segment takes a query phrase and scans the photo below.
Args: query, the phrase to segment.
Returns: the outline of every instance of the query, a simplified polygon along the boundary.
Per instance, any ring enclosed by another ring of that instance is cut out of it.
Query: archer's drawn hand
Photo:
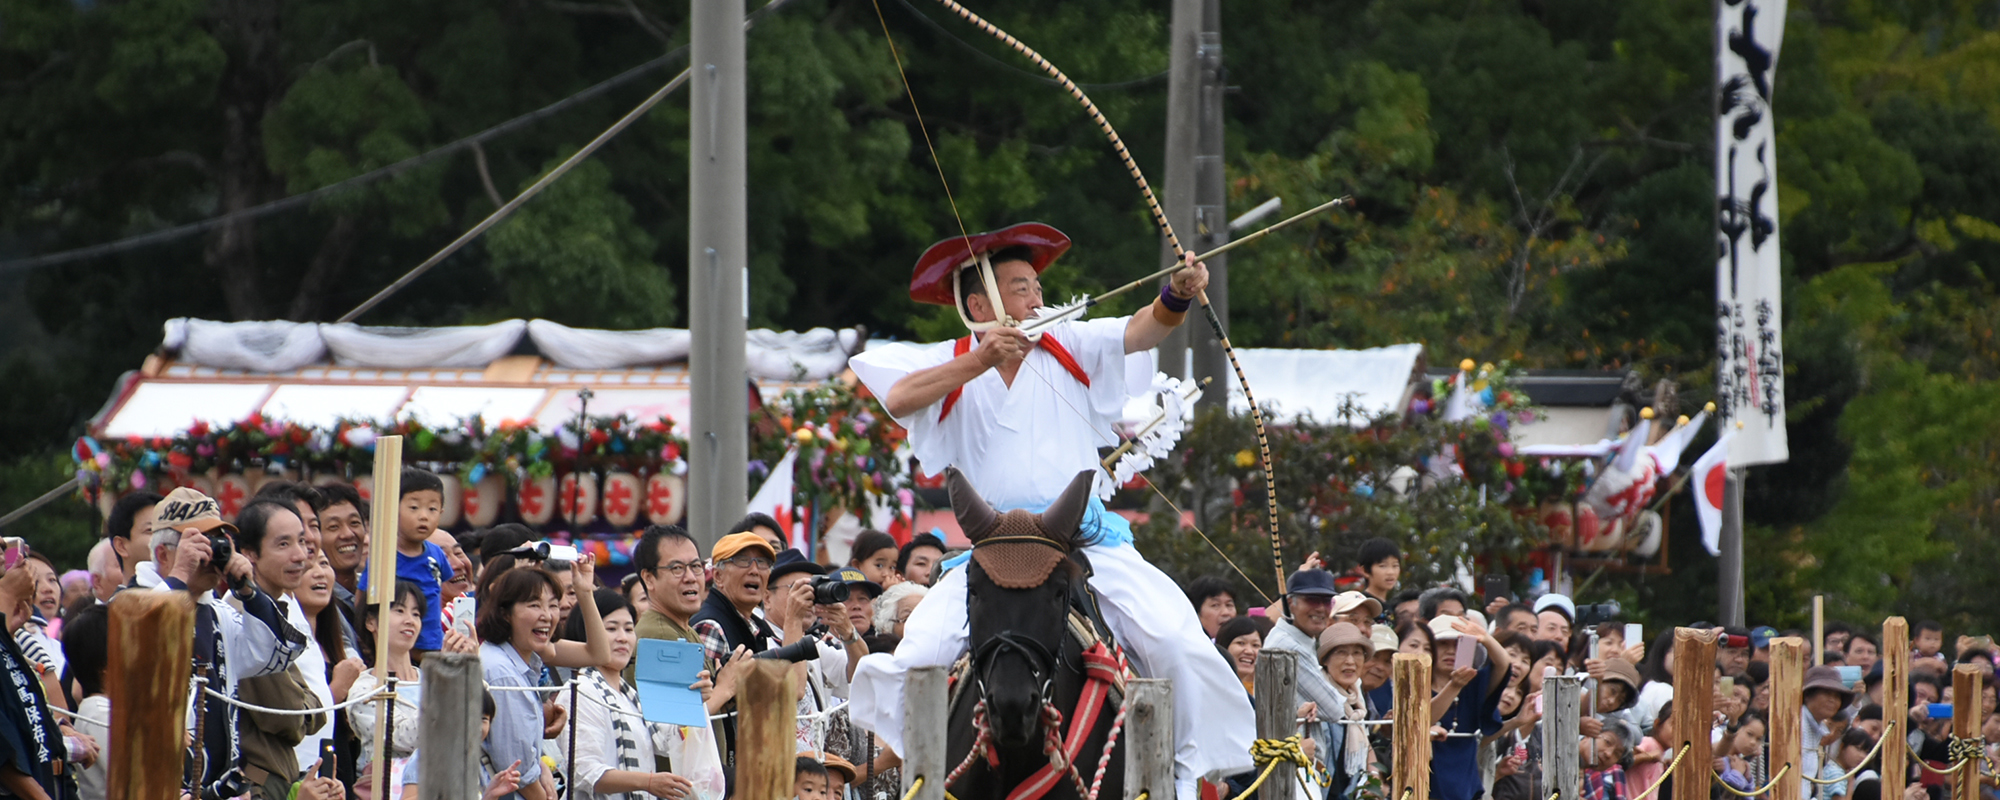
[[[1025,334],[1014,328],[1002,327],[982,332],[977,348],[974,352],[980,364],[988,368],[992,368],[1016,365],[1022,360],[1033,346]]]
[[[1170,290],[1175,296],[1182,299],[1194,299],[1206,290],[1209,280],[1209,274],[1205,264],[1194,260],[1194,253],[1184,253],[1184,262],[1188,267],[1177,272],[1171,277]]]

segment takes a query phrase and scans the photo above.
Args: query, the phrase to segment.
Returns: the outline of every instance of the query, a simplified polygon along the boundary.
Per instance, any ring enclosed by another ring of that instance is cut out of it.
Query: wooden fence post
[[[1259,653],[1255,667],[1255,707],[1257,736],[1261,739],[1283,739],[1298,732],[1297,714],[1299,707],[1297,692],[1297,654],[1283,650],[1263,649]],[[1292,774],[1293,765],[1287,764],[1278,767],[1264,783],[1258,795],[1259,800],[1294,800],[1297,784]]]
[[[1578,800],[1581,785],[1580,758],[1580,730],[1582,683],[1577,678],[1552,675],[1544,678],[1542,698],[1543,706],[1543,778],[1545,790],[1560,800]]]
[[[1884,670],[1882,706],[1885,710],[1884,736],[1906,741],[1909,732],[1907,711],[1909,707],[1910,646],[1908,622],[1902,617],[1891,617],[1884,621],[1881,654]],[[1908,767],[1907,747],[1892,742],[1881,749],[1880,791],[1883,798],[1901,798],[1906,782]]]
[[[1673,784],[1673,800],[1709,800],[1713,771],[1710,732],[1714,724],[1712,715],[1717,637],[1715,630],[1676,628],[1674,642],[1674,684],[1673,732],[1678,746],[1687,750]]]
[[[182,739],[192,670],[194,603],[185,592],[153,591],[118,592],[110,603],[105,689],[110,701],[107,795],[114,800],[154,800],[179,797],[182,782],[184,751]]]
[[[1768,774],[1776,775],[1785,765],[1791,765],[1791,771],[1775,785],[1768,800],[1800,800],[1802,793],[1802,777],[1820,777],[1802,775],[1803,762],[1802,757],[1803,722],[1801,689],[1805,667],[1806,642],[1796,637],[1782,637],[1770,640],[1769,677],[1771,684],[1768,720],[1770,754]]]
[[[1135,800],[1143,792],[1151,800],[1168,800],[1175,797],[1174,757],[1176,749],[1173,688],[1170,681],[1163,679],[1135,679],[1128,682],[1126,690],[1130,700],[1126,722],[1124,800]]]
[[[480,795],[486,787],[479,781],[481,712],[484,687],[483,671],[479,654],[442,651],[429,654],[424,660],[421,685],[418,760],[420,800],[459,800]],[[384,786],[377,780],[378,797],[401,797],[401,787]]]
[[[1429,729],[1431,724],[1430,703],[1432,692],[1431,662],[1429,656],[1399,653],[1394,656],[1392,668],[1394,714],[1393,727],[1392,800],[1429,800],[1431,748]]]
[[[1976,740],[1980,738],[1983,716],[1979,711],[1982,706],[1982,673],[1971,664],[1960,664],[1953,671],[1953,736],[1961,740]],[[1976,759],[1970,763],[1963,764],[1964,770],[1951,778],[1953,800],[1980,800],[1980,782],[1978,778],[1981,765]]]
[[[903,746],[901,774],[902,788],[906,794],[917,779],[922,778],[924,782],[912,800],[944,800],[948,775],[947,752],[948,701],[946,667],[922,667],[909,670],[905,683]]]
[[[738,697],[738,718],[736,796],[747,798],[783,798],[793,796],[796,755],[796,716],[797,678],[792,662],[757,658],[742,679],[742,689]],[[941,705],[930,710],[932,716],[940,716]]]

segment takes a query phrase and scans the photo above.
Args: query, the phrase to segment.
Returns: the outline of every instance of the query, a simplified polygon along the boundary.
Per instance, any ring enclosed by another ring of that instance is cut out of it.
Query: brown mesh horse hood
[[[974,547],[972,557],[995,584],[1007,589],[1027,589],[1042,585],[1052,571],[1078,546],[1077,531],[1089,504],[1094,477],[1093,470],[1081,471],[1050,506],[1039,514],[1022,510],[995,512],[957,468],[946,468],[946,482],[956,518]]]

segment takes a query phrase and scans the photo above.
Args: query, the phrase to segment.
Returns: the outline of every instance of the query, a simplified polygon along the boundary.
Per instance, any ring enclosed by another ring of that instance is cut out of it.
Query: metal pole
[[[691,14],[690,179],[689,296],[691,413],[687,528],[706,548],[744,512],[747,496],[747,404],[745,344],[748,311],[745,68],[742,0],[695,0]]]
[[[1226,206],[1227,196],[1224,150],[1223,98],[1225,94],[1222,40],[1220,30],[1220,0],[1203,0],[1201,33],[1199,38],[1200,106],[1198,152],[1195,161],[1194,227],[1189,230],[1195,252],[1209,251],[1229,241],[1230,231]],[[1205,388],[1197,404],[1205,408],[1223,406],[1227,403],[1229,366],[1220,341],[1212,329],[1195,326],[1186,327],[1191,353],[1193,379],[1214,378]],[[1210,280],[1206,298],[1226,331],[1230,323],[1227,257],[1217,256],[1207,262]]]
[[[1722,526],[1719,538],[1719,581],[1718,594],[1719,616],[1725,626],[1744,626],[1742,515],[1743,483],[1746,477],[1742,468],[1732,468],[1727,471],[1722,511]]]
[[[1211,0],[1174,0],[1172,6],[1165,163],[1162,171],[1163,207],[1169,220],[1177,230],[1191,230],[1196,189],[1196,159],[1199,142],[1201,85],[1200,52],[1204,5]],[[1190,327],[1184,324],[1164,339],[1156,348],[1159,371],[1176,378],[1187,378]],[[1173,266],[1176,260],[1173,249],[1161,235],[1161,263],[1163,267]],[[1197,253],[1203,248],[1190,244]]]

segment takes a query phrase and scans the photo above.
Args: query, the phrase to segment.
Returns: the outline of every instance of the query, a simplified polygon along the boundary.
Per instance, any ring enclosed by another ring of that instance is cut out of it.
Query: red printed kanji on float
[[[522,483],[519,489],[518,498],[521,513],[525,517],[532,517],[541,514],[545,507],[546,500],[544,486],[537,482],[529,481]]]
[[[221,515],[226,519],[232,519],[241,511],[247,498],[247,494],[240,480],[232,480],[225,478],[218,487],[216,499],[220,508]]]
[[[604,510],[607,517],[618,517],[630,513],[634,500],[634,493],[625,483],[618,481],[611,481],[605,491]]]

